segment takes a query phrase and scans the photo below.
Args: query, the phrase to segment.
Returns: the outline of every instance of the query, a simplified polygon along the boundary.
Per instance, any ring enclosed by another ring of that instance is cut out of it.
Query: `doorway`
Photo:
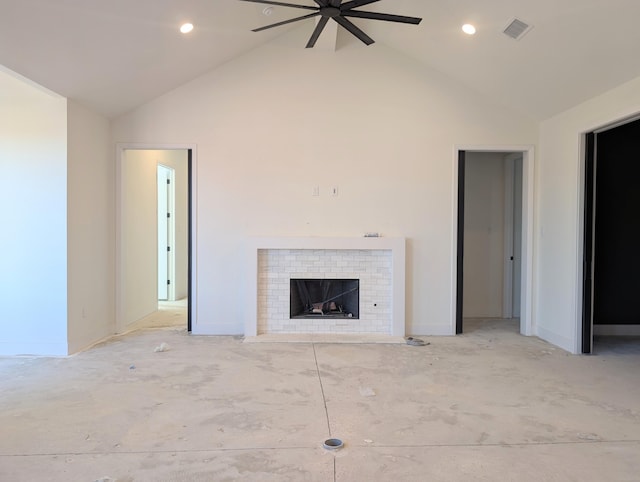
[[[640,320],[635,303],[640,291],[640,279],[636,275],[640,267],[640,255],[637,248],[640,242],[640,225],[635,221],[640,211],[640,191],[635,180],[640,176],[640,165],[637,161],[637,153],[640,146],[640,120],[636,119],[588,133],[585,138],[583,262],[582,337],[582,354],[597,352],[599,342],[609,347],[619,336],[618,340],[628,344],[631,336],[640,341]]]
[[[192,186],[193,156],[192,149],[172,147],[156,149],[121,145],[119,149],[117,168],[118,172],[117,238],[117,296],[118,332],[126,331],[133,326],[164,326],[168,323],[184,323],[191,332],[193,299],[192,284],[192,234],[193,230],[192,205],[193,190]]]
[[[459,149],[457,153],[456,200],[456,224],[455,313],[455,333],[460,334],[467,329],[477,329],[486,323],[499,321],[517,332],[527,335],[533,334],[530,312],[531,286],[531,263],[533,168],[533,148],[523,149]]]

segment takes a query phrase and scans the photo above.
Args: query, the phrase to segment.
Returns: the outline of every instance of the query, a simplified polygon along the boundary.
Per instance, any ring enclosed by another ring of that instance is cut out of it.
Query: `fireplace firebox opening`
[[[359,319],[359,279],[290,279],[290,319],[323,317],[338,318],[348,318]]]

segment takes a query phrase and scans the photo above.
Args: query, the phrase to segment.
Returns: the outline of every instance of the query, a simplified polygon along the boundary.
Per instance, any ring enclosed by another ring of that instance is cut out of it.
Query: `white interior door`
[[[503,318],[520,318],[522,262],[522,198],[523,192],[522,179],[523,173],[522,154],[508,154],[505,159],[505,259],[503,309]]]
[[[158,222],[158,300],[168,300],[172,299],[171,295],[172,281],[172,224],[172,184],[173,170],[161,165],[157,165],[157,182],[158,206],[157,210]]]
[[[512,299],[512,318],[521,318],[521,301],[522,269],[522,223],[523,193],[523,163],[522,156],[514,161],[514,185],[513,236],[513,276]]]

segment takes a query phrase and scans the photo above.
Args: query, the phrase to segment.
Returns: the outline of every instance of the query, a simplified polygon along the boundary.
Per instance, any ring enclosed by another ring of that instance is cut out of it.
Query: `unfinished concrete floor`
[[[0,480],[5,481],[324,481],[639,481],[640,469],[640,350],[604,348],[596,357],[572,356],[538,339],[518,336],[513,322],[479,321],[467,325],[463,336],[430,338],[430,346],[364,344],[244,343],[237,337],[195,337],[176,327],[146,328],[114,339],[70,358],[0,358],[1,395],[0,400]],[[332,453],[322,448],[323,440],[337,436],[345,441],[344,449]],[[164,342],[170,350],[154,352]]]

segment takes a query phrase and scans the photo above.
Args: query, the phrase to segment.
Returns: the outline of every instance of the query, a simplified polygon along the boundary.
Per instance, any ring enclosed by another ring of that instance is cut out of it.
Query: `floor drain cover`
[[[334,450],[339,449],[343,447],[343,443],[342,440],[334,438],[330,438],[330,439],[325,440],[323,444],[324,448],[330,450]]]

